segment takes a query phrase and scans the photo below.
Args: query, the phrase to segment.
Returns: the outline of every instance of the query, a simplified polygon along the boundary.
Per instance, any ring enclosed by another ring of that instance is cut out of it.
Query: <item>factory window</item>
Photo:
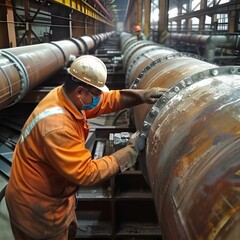
[[[185,19],[182,19],[181,22],[181,29],[178,29],[185,32],[187,32],[187,27],[186,29],[187,26],[186,25],[187,23]]]
[[[200,10],[200,0],[193,0],[192,3],[192,9],[193,11],[197,11]]]
[[[218,3],[219,5],[224,4],[229,2],[229,0],[220,0]]]
[[[158,40],[158,24],[160,16],[159,15],[159,1],[157,0],[153,0],[151,1],[151,5],[150,22],[150,39],[153,41],[157,42]]]
[[[187,9],[186,11],[187,7],[187,4],[183,4],[182,11],[183,14],[187,13]]]
[[[169,22],[169,23],[168,27],[171,32],[177,31],[177,22],[176,21],[173,21]]]
[[[168,14],[169,18],[176,17],[178,15],[178,11],[177,8],[172,8],[174,9],[169,10]]]
[[[213,7],[215,5],[219,5],[224,4],[230,2],[230,0],[223,0],[215,1],[215,2],[211,0],[207,0],[207,7]]]
[[[211,21],[212,23],[212,18],[210,16],[206,15],[205,20],[204,34],[209,35],[207,34],[211,34],[212,30],[212,26]]]
[[[227,31],[228,29],[228,14],[217,14],[217,23],[218,21],[217,30],[220,31]]]
[[[151,1],[151,10],[150,19],[151,29],[156,30],[158,29],[159,13],[159,11],[158,0],[157,1],[155,0],[156,1]]]
[[[213,7],[213,1],[211,0],[207,0],[207,7]]]
[[[195,18],[190,19],[192,20],[192,31],[195,32],[199,30],[199,18],[193,17]]]
[[[240,31],[240,12],[237,14],[239,14],[237,27],[237,31]]]

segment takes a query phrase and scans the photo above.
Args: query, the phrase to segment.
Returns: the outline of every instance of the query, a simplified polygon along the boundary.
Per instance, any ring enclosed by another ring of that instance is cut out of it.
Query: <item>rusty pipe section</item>
[[[49,43],[45,43],[27,46],[13,48],[3,49],[0,50],[0,109],[2,109],[18,102],[25,96],[27,92],[40,84],[48,78],[64,67],[68,66],[69,62],[72,60],[72,56],[78,56],[82,54],[86,54],[100,43],[104,41],[114,33],[110,32],[108,33],[91,36],[83,36],[78,39],[73,38],[68,40],[56,41]]]
[[[134,121],[137,129],[141,130],[141,135],[146,138],[146,145],[145,156],[140,156],[142,170],[151,187],[158,217],[164,239],[176,240],[209,239],[223,239],[232,240],[239,239],[240,233],[240,109],[240,66],[228,66],[220,67],[204,61],[199,56],[163,49],[159,44],[159,49],[153,50],[147,50],[145,55],[143,49],[136,50],[131,57],[123,53],[123,58],[131,59],[125,67],[127,71],[126,78],[132,88],[146,89],[152,87],[162,87],[170,89],[152,106],[143,105],[133,109]],[[132,37],[129,33],[122,33],[122,45]],[[128,53],[132,47],[129,43],[124,52]],[[156,49],[156,44],[152,44],[152,48]],[[147,57],[150,52],[152,57]]]

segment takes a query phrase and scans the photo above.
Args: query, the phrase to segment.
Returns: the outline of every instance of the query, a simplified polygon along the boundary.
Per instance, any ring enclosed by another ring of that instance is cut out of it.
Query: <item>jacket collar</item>
[[[84,118],[84,119],[86,118],[85,113],[84,111],[79,111],[77,108],[72,102],[64,91],[63,86],[63,85],[59,87],[58,91],[58,95],[60,100],[63,104],[64,108],[68,110],[73,116],[74,114],[74,117],[80,120]]]

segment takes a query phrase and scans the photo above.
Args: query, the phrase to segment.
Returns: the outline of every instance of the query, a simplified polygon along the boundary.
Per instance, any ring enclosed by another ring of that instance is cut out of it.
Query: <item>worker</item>
[[[75,204],[75,194],[79,188],[96,184],[124,171],[136,163],[138,153],[144,149],[144,139],[140,137],[138,132],[134,133],[125,147],[108,156],[104,156],[98,159],[92,159],[90,152],[85,145],[89,130],[87,119],[144,103],[152,104],[162,95],[165,89],[155,88],[144,90],[114,90],[110,91],[106,85],[107,71],[105,64],[97,57],[90,55],[83,55],[73,61],[69,69],[66,79],[63,85],[57,87],[51,91],[42,99],[29,117],[24,126],[20,137],[14,151],[9,182],[6,191],[6,201],[13,233],[16,240],[44,239],[51,240],[59,240],[74,239],[77,229],[77,222],[74,208]]]
[[[134,27],[134,30],[138,40],[146,40],[146,37],[142,31],[141,27],[137,25],[137,26]]]

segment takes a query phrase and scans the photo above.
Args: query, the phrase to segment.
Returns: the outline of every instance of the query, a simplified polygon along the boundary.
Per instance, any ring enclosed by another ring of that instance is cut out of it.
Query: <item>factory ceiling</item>
[[[107,1],[102,1],[105,6],[115,19],[120,22],[124,22],[126,13],[127,12],[127,8],[130,1],[131,0],[109,0]]]
[[[127,11],[128,6],[131,1],[137,1],[135,0],[101,0],[102,4],[109,10],[116,20],[116,17],[119,22],[124,22]],[[169,6],[169,10],[175,8],[180,5],[184,5],[188,3],[190,1],[188,0],[165,0],[168,1]],[[152,0],[153,3],[154,1],[157,5],[159,1],[160,0]]]

